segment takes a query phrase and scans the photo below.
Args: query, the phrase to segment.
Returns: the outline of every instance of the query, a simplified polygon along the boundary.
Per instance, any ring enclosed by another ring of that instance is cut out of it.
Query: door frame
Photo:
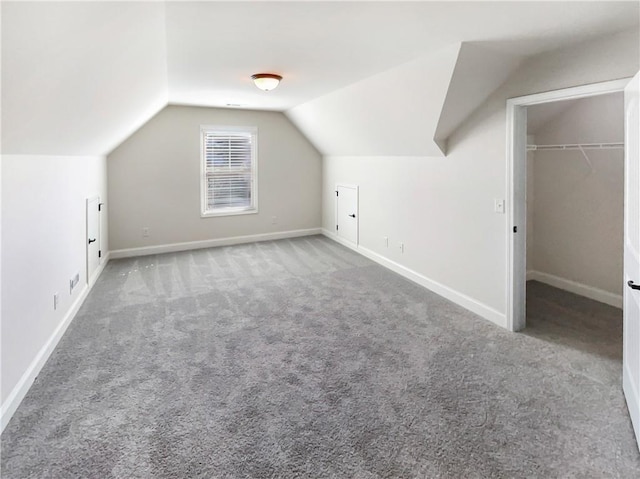
[[[640,346],[638,337],[639,333],[638,329],[640,317],[634,317],[638,312],[638,295],[631,289],[633,281],[637,281],[640,270],[636,269],[640,261],[639,245],[633,243],[631,228],[636,229],[634,222],[640,219],[632,215],[634,206],[631,200],[639,200],[630,196],[633,186],[639,186],[634,183],[639,178],[630,176],[632,172],[638,175],[639,171],[633,171],[632,164],[633,160],[638,161],[639,136],[638,123],[640,114],[637,95],[640,95],[640,72],[638,72],[625,90],[625,129],[624,134],[625,162],[624,166],[625,176],[624,199],[625,204],[624,221],[624,249],[623,260],[624,264],[623,293],[623,363],[622,386],[637,443],[640,449],[640,375],[631,369],[634,362],[639,359],[634,356]],[[636,98],[627,97],[627,92]],[[636,168],[640,166],[633,164]],[[635,366],[640,367],[637,362]]]
[[[334,214],[335,224],[338,225],[338,207],[339,197],[337,193],[339,187],[355,189],[356,193],[356,237],[355,246],[359,246],[359,221],[360,217],[359,208],[359,185],[350,184],[346,183],[336,183],[335,187],[336,197],[335,203]],[[341,239],[338,234],[339,233],[335,232],[336,236]],[[345,242],[348,240],[344,240]]]
[[[519,187],[526,189],[526,159],[527,155],[526,144],[526,107],[541,104],[564,100],[583,98],[611,93],[622,92],[632,78],[620,79],[590,84],[507,99],[507,147],[506,184],[508,214],[505,233],[507,263],[506,280],[506,328],[511,331],[519,331],[525,328],[526,321],[526,195],[517,195]],[[520,250],[525,257],[517,256]],[[517,227],[517,233],[513,232]]]
[[[86,281],[87,285],[91,285],[94,278],[90,276],[89,265],[89,246],[88,242],[89,238],[89,205],[95,200],[97,200],[98,208],[97,226],[98,230],[97,240],[98,244],[98,249],[100,252],[102,247],[101,240],[101,236],[102,230],[101,226],[100,205],[100,196],[96,194],[86,198],[85,209],[85,250],[86,268],[85,266]],[[102,256],[99,254],[98,263],[95,271],[98,272],[103,261]]]

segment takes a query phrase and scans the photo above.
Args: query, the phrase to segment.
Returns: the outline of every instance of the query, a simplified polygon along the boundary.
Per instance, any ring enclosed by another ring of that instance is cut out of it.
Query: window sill
[[[257,214],[258,212],[257,208],[243,209],[238,209],[231,208],[227,209],[222,209],[218,211],[201,212],[201,218],[205,218],[225,216],[231,216],[253,214]]]

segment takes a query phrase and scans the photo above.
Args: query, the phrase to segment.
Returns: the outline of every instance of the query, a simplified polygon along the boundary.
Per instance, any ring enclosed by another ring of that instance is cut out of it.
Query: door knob
[[[88,242],[90,244],[96,241],[95,237],[94,239],[89,239]]]
[[[640,284],[633,284],[635,283],[631,280],[629,280],[628,283],[627,283],[630,288],[634,290],[640,290]]]
[[[351,214],[347,216],[354,218],[357,216],[354,214]]]

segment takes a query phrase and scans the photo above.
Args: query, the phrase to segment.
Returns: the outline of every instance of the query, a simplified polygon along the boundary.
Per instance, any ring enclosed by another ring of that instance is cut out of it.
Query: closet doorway
[[[507,103],[508,176],[507,269],[507,327],[513,331],[522,330],[545,341],[559,342],[567,346],[565,357],[559,359],[575,374],[614,390],[622,386],[633,426],[640,444],[640,263],[640,73],[633,78],[588,85],[511,99]],[[527,295],[539,303],[531,309],[539,316],[529,324]],[[527,288],[527,279],[532,280],[532,288]]]
[[[531,294],[552,293],[550,289],[534,286],[529,283],[540,283],[621,309],[623,292],[624,120],[624,96],[622,91],[583,98],[546,103],[527,107],[526,235],[526,270],[528,304]],[[527,308],[527,323],[532,316]]]
[[[568,106],[567,101],[586,99],[603,95],[620,94],[630,83],[631,79],[623,79],[553,91],[507,100],[507,186],[508,190],[507,205],[508,216],[505,233],[507,237],[507,282],[506,301],[507,328],[513,331],[520,331],[526,327],[526,296],[527,246],[526,238],[531,235],[527,231],[527,157],[542,150],[528,149],[528,140],[534,140],[529,146],[537,148],[545,146],[541,140],[537,146],[534,138],[527,136],[528,128],[527,123],[528,111],[535,106],[546,105],[557,115]],[[588,155],[585,142],[576,144],[573,153],[581,156],[585,162],[583,151]],[[561,143],[559,147],[567,147],[568,143]]]

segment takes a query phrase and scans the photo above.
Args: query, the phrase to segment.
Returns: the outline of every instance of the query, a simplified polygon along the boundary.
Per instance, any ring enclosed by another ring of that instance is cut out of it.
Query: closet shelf
[[[575,150],[610,149],[621,149],[624,147],[624,143],[620,142],[614,142],[612,143],[598,143],[576,144],[568,144],[546,145],[527,145],[527,151],[532,151],[539,150],[537,151],[554,150]]]

